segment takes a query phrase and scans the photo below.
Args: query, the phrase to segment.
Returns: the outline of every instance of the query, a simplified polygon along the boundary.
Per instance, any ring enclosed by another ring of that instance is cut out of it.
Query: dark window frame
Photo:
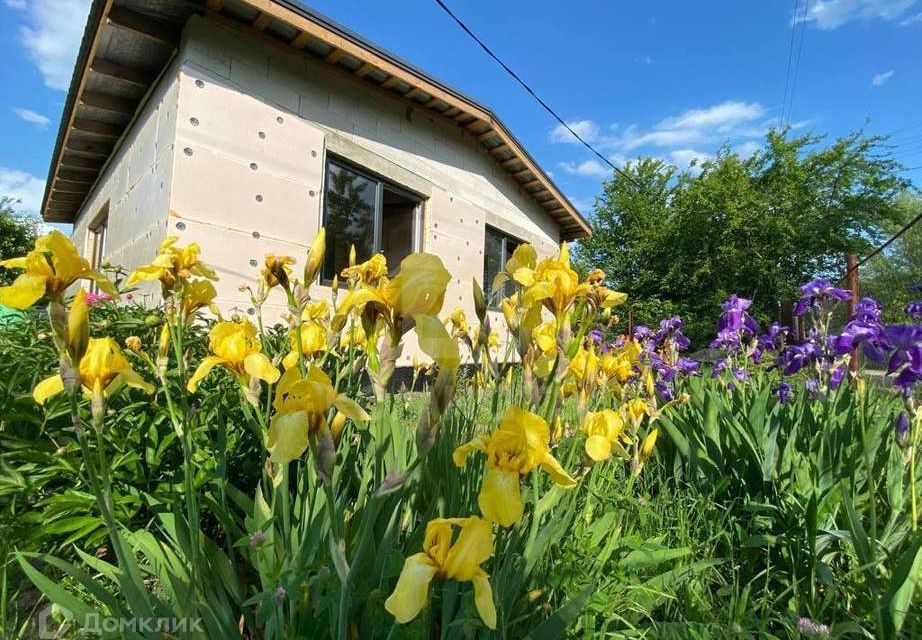
[[[373,172],[339,155],[327,153],[324,160],[323,183],[321,193],[321,227],[326,225],[327,190],[331,165],[353,173],[366,180],[375,184],[375,209],[373,215],[373,255],[382,252],[383,199],[385,189],[416,202],[411,243],[411,253],[423,251],[424,209],[427,198],[423,195],[409,189],[384,176]],[[330,285],[333,279],[324,277],[325,264],[321,268],[321,285]],[[391,269],[397,266],[388,264]]]
[[[109,203],[106,202],[89,225],[87,228],[87,239],[89,252],[88,261],[92,269],[98,270],[104,263],[103,259],[106,251],[108,239],[109,213]],[[95,281],[91,281],[89,285],[90,292],[98,293],[98,286]]]
[[[488,307],[492,309],[498,309],[501,299],[508,296],[504,291],[502,296],[497,295],[492,289],[492,281],[487,282],[487,237],[490,232],[500,237],[501,241],[500,248],[500,261],[498,273],[504,272],[508,261],[515,249],[509,252],[508,247],[510,242],[514,244],[516,249],[526,242],[525,241],[499,228],[487,224],[485,226],[484,239],[484,259],[483,288],[487,299]]]

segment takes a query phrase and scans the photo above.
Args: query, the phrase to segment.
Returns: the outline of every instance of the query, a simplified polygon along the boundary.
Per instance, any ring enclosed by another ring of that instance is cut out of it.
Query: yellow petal
[[[28,260],[26,256],[18,257],[4,260],[0,260],[0,267],[8,269],[27,269]]]
[[[33,397],[37,404],[43,405],[47,399],[63,391],[63,381],[60,375],[54,375],[38,383],[33,391]]]
[[[514,471],[506,471],[496,468],[488,468],[485,475],[478,499],[478,503],[482,514],[488,519],[504,527],[510,527],[522,517],[523,507],[520,494],[519,475]]]
[[[133,369],[130,368],[121,370],[120,375],[121,379],[127,386],[140,389],[148,393],[153,393],[155,390],[155,386],[147,382],[136,372]]]
[[[419,315],[414,317],[416,324],[416,331],[419,337],[419,347],[435,361],[441,370],[452,370],[457,369],[460,363],[460,354],[457,342],[451,337],[441,322],[433,316]]]
[[[406,558],[394,591],[385,602],[385,609],[389,612],[401,623],[406,623],[414,619],[427,604],[429,586],[436,573],[436,568],[432,566],[426,554],[420,553]]]
[[[386,287],[384,295],[400,316],[407,317],[419,315],[437,315],[441,309],[447,284],[451,279],[451,275],[445,268],[440,258],[434,255],[425,253],[414,253],[402,260],[399,273]]]
[[[472,578],[474,590],[475,604],[479,614],[486,626],[491,629],[496,629],[496,621],[497,615],[493,597],[492,589],[489,578],[485,572],[481,571]]]
[[[475,451],[485,451],[485,447],[486,443],[482,437],[477,437],[469,442],[459,446],[453,451],[452,458],[457,467],[463,467],[466,463],[468,456]]]
[[[306,411],[296,411],[288,414],[277,415],[272,419],[268,433],[267,445],[271,453],[271,460],[276,463],[286,463],[299,458],[307,448],[309,444],[308,436],[309,416]]]
[[[494,552],[492,530],[489,522],[475,516],[465,520],[455,543],[451,546],[444,563],[443,569],[448,577],[461,581],[469,581],[481,571],[480,564],[490,558]]]
[[[655,447],[658,435],[658,428],[654,428],[648,433],[643,442],[640,453],[640,458],[642,461],[647,459],[652,453]]]
[[[355,421],[360,422],[368,421],[370,418],[369,414],[355,401],[343,394],[339,394],[334,401],[334,403],[338,410],[347,417]]]
[[[207,356],[202,361],[197,368],[193,375],[188,382],[187,387],[188,391],[192,393],[196,391],[199,384],[211,371],[214,367],[219,365],[223,362],[222,359],[214,356]]]
[[[27,273],[19,274],[11,286],[0,287],[0,303],[13,308],[23,310],[27,309],[44,296],[46,288],[47,277],[40,275]]]
[[[283,367],[286,371],[291,369],[297,366],[299,359],[299,354],[295,351],[291,351],[283,358],[282,363]]]
[[[309,251],[305,268],[304,284],[308,285],[312,284],[322,264],[325,254],[325,228],[322,227],[313,241]]]
[[[601,435],[590,435],[587,439],[585,445],[585,450],[588,456],[593,460],[598,462],[606,460],[611,457],[612,447],[611,440]]]
[[[572,487],[576,485],[576,480],[569,476],[557,460],[549,452],[540,464],[541,468],[549,474],[554,482],[560,486],[567,488]]]
[[[277,382],[280,376],[279,372],[266,355],[262,353],[250,353],[244,360],[244,367],[246,372],[252,377],[272,383]]]

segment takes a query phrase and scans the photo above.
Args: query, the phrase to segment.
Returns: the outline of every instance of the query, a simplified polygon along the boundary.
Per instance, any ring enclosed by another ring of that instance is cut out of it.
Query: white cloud
[[[34,124],[41,128],[49,127],[50,121],[48,117],[26,108],[14,108],[14,112],[24,121],[31,124]]]
[[[595,197],[584,198],[568,195],[567,198],[574,206],[578,211],[584,215],[591,214],[594,208],[595,200]]]
[[[694,160],[699,164],[708,158],[708,154],[702,153],[693,149],[687,148],[674,150],[669,153],[669,157],[673,164],[681,168],[684,168],[690,166]]]
[[[591,120],[567,121],[567,126],[581,138],[587,142],[593,142],[597,139],[599,132],[598,126]],[[580,143],[575,136],[562,124],[558,124],[549,134],[549,140],[553,143]]]
[[[87,17],[89,6],[89,0],[33,0],[27,3],[23,0],[4,0],[7,6],[24,13],[27,24],[21,26],[19,30],[20,39],[30,59],[42,74],[45,84],[50,88],[63,91],[68,88]]]
[[[742,158],[745,159],[753,155],[762,148],[762,145],[758,142],[754,140],[749,140],[738,145],[733,148],[734,152]]]
[[[590,159],[579,163],[569,162],[560,163],[561,168],[567,173],[586,177],[605,178],[610,176],[612,172],[611,168],[594,159]]]
[[[873,86],[878,87],[883,85],[887,83],[893,76],[895,72],[893,70],[890,70],[874,75],[871,82]]]
[[[767,109],[759,103],[736,100],[728,100],[707,107],[693,108],[665,118],[653,125],[646,127],[635,123],[623,128],[614,125],[604,129],[593,123],[595,134],[594,146],[606,152],[609,159],[617,166],[624,166],[629,157],[651,157],[660,158],[681,168],[687,168],[692,160],[704,161],[723,145],[728,144],[746,158],[760,147],[760,141],[775,121],[767,117]],[[564,162],[559,165],[566,173],[590,178],[606,178],[611,176],[612,170],[594,158],[580,162]]]
[[[0,167],[0,197],[6,196],[21,201],[15,208],[19,211],[37,216],[40,209],[45,187],[45,180],[22,171]]]
[[[765,114],[765,109],[761,104],[730,100],[709,107],[690,109],[676,116],[667,118],[645,131],[635,125],[628,127],[621,136],[610,141],[613,147],[622,151],[631,151],[643,147],[686,148],[691,145],[724,140],[736,137],[758,137],[764,134],[765,126],[759,122]]]
[[[851,21],[858,20],[866,21],[874,19],[891,20],[897,19],[908,9],[916,4],[917,0],[817,0],[809,5],[806,16],[798,15],[793,18],[794,22],[812,22],[818,29],[829,30],[837,28]]]
[[[908,17],[902,20],[899,24],[901,26],[909,26],[918,23],[922,22],[922,11],[916,14]]]

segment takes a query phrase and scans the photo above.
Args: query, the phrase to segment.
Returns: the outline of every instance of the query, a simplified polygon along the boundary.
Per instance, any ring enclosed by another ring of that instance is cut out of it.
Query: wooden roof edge
[[[299,34],[307,33],[330,46],[380,70],[389,78],[396,77],[409,86],[418,88],[428,96],[427,102],[449,105],[446,110],[460,109],[460,113],[452,118],[458,125],[468,130],[479,122],[485,123],[497,133],[502,145],[507,145],[522,165],[534,175],[561,205],[574,225],[587,237],[591,232],[589,224],[501,120],[493,110],[319,13],[291,0],[235,0],[257,10],[260,16],[278,20],[296,29]],[[43,218],[56,217],[48,210],[49,200],[64,150],[65,140],[76,116],[76,107],[90,70],[91,63],[103,26],[115,0],[93,0],[70,85],[50,165],[41,209]],[[225,3],[212,0],[197,0],[194,4],[202,6],[202,10],[220,11]],[[506,165],[507,173],[522,173],[521,167],[512,172]],[[466,121],[465,114],[472,116],[473,121]]]

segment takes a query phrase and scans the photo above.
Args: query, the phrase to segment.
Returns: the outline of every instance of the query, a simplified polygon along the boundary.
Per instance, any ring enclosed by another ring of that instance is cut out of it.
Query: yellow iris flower
[[[524,287],[523,300],[526,306],[530,307],[537,303],[542,303],[559,321],[566,314],[580,290],[579,275],[570,266],[569,254],[566,243],[562,243],[558,259],[547,258],[543,260],[533,269],[526,267],[516,269],[513,278]]]
[[[113,338],[90,338],[85,352],[80,360],[78,368],[81,385],[86,393],[98,397],[110,395],[124,385],[142,389],[149,393],[154,392],[154,386],[144,381],[132,368]],[[40,382],[33,391],[33,397],[38,404],[44,404],[47,399],[64,390],[63,380],[60,375],[54,375]]]
[[[270,289],[280,285],[287,290],[289,286],[289,276],[291,272],[291,265],[295,264],[296,260],[290,256],[276,256],[268,253],[265,257],[265,264],[261,274],[267,288]]]
[[[511,526],[520,519],[523,513],[523,505],[520,493],[520,478],[539,466],[547,472],[555,483],[564,487],[571,487],[576,484],[550,452],[550,433],[548,423],[538,415],[511,405],[505,414],[498,429],[491,434],[478,437],[453,451],[453,462],[463,468],[469,455],[475,451],[483,451],[486,455],[486,472],[478,499],[481,512],[490,520],[506,527]]]
[[[628,455],[620,441],[625,438],[622,432],[624,425],[623,419],[617,412],[610,409],[605,409],[598,412],[589,412],[584,419],[580,429],[586,435],[585,450],[588,456],[595,461],[603,461],[610,458],[613,451],[620,457],[627,459]]]
[[[382,274],[377,285],[363,284],[351,290],[346,296],[337,311],[333,327],[341,327],[349,313],[354,309],[366,309],[370,306],[395,326],[397,319],[420,315],[436,316],[441,309],[447,285],[452,277],[437,256],[425,253],[413,253],[401,262],[399,274],[392,281]]]
[[[202,308],[207,307],[215,316],[220,316],[220,312],[214,302],[217,293],[213,284],[208,279],[200,279],[189,282],[183,293],[182,306],[185,317],[188,318],[198,310]]]
[[[342,394],[337,394],[329,377],[318,367],[311,366],[303,378],[298,368],[288,369],[279,381],[273,403],[275,414],[270,423],[267,445],[273,462],[286,463],[299,458],[308,447],[310,434],[327,429],[327,415],[333,405],[347,418],[360,422],[368,421],[369,416],[356,402]]]
[[[463,337],[469,336],[470,329],[466,319],[466,315],[464,311],[461,307],[456,307],[448,317],[447,322],[452,326],[454,334]]]
[[[62,295],[66,289],[79,279],[86,279],[95,282],[100,289],[113,296],[117,296],[117,291],[107,278],[91,267],[88,261],[80,256],[71,241],[60,231],[54,231],[36,239],[34,249],[25,256],[0,261],[0,266],[10,269],[19,269],[23,270],[11,285],[0,287],[0,303],[16,309],[24,310],[29,308],[45,295]]]
[[[216,366],[222,366],[235,375],[243,386],[248,387],[251,377],[273,383],[279,379],[279,373],[266,355],[261,352],[261,344],[256,336],[256,327],[246,319],[239,322],[224,321],[216,323],[209,333],[209,347],[213,354],[203,359],[186,386],[190,392],[195,392],[199,384],[211,371]]]
[[[125,286],[132,286],[138,282],[159,280],[165,288],[169,289],[173,287],[178,280],[186,280],[193,276],[197,276],[211,280],[218,280],[217,276],[212,268],[199,259],[200,248],[195,242],[183,247],[177,247],[178,237],[170,236],[163,241],[159,247],[158,254],[150,264],[139,267],[132,272],[126,281]]]
[[[378,253],[365,262],[343,269],[341,273],[342,277],[349,281],[356,281],[365,284],[371,284],[375,283],[388,274],[388,266],[384,254]]]
[[[316,322],[307,322],[302,324],[300,329],[301,347],[301,351],[305,357],[309,359],[315,357],[317,354],[327,350],[327,339],[328,333],[325,326]],[[298,343],[296,329],[290,332],[291,351],[285,356],[282,362],[285,369],[289,369],[297,365],[298,361]]]
[[[491,557],[494,552],[492,531],[489,523],[476,516],[467,518],[433,519],[427,525],[422,552],[406,558],[395,589],[385,602],[385,607],[401,624],[413,620],[427,604],[430,584],[434,578],[454,580],[473,583],[475,605],[485,625],[491,629],[496,629],[496,610],[488,574],[480,565]],[[457,538],[452,542],[454,526],[460,528]]]

